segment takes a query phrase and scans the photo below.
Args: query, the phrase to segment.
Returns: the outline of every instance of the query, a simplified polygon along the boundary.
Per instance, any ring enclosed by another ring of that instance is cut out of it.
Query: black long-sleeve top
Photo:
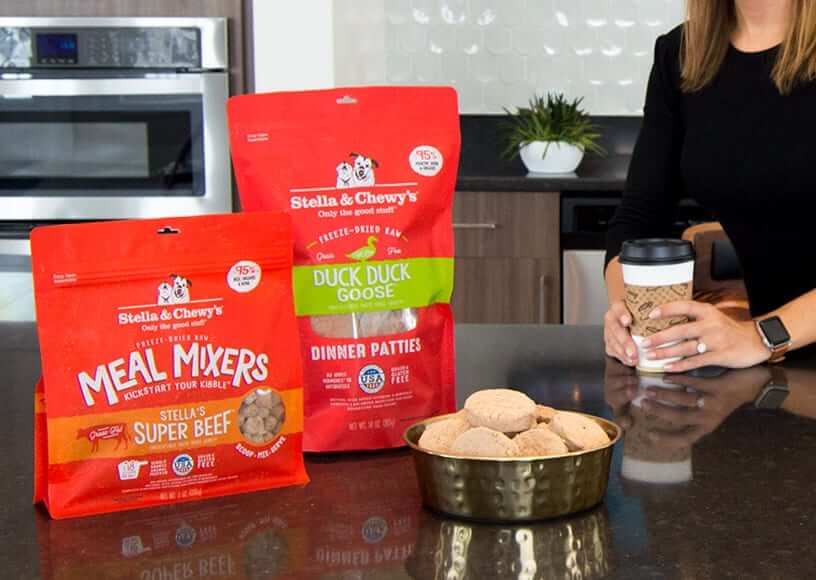
[[[642,128],[634,150],[622,203],[608,229],[606,262],[618,255],[623,240],[647,237],[667,237],[680,198],[693,198],[716,215],[733,244],[742,265],[752,315],[766,314],[816,287],[816,264],[811,264],[816,248],[816,82],[803,83],[788,96],[781,95],[770,78],[778,47],[756,53],[743,53],[731,47],[715,80],[699,92],[685,93],[680,90],[680,57],[681,30],[680,26],[656,41],[654,65],[649,79]]]

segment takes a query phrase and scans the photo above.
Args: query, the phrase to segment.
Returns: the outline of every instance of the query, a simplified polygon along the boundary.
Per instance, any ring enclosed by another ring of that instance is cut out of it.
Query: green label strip
[[[450,303],[453,286],[453,258],[413,258],[402,260],[366,261],[344,264],[332,264],[312,266],[296,266],[293,271],[293,278],[296,312],[297,316],[306,316],[387,310],[425,306],[436,303]]]

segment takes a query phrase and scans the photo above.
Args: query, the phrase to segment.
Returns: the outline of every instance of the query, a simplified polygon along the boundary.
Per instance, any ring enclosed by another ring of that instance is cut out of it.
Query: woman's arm
[[[609,261],[606,267],[605,277],[607,288],[608,300],[610,305],[624,300],[624,286],[622,274],[622,269],[617,256],[616,256]]]
[[[607,354],[616,358],[626,365],[633,366],[637,363],[637,351],[628,329],[632,319],[623,301],[624,291],[621,268],[617,258],[623,242],[629,239],[652,237],[665,237],[669,232],[680,197],[680,154],[683,136],[683,126],[679,86],[679,50],[680,28],[656,40],[654,62],[648,83],[643,122],[633,154],[621,203],[610,223],[607,235],[605,270],[609,308],[604,320],[604,337]]]
[[[791,337],[791,343],[790,350],[794,350],[811,344],[816,343],[816,290],[812,290],[777,309],[759,318],[779,316]]]
[[[679,80],[679,50],[680,28],[658,38],[655,47],[654,62],[648,83],[643,122],[633,153],[621,202],[608,228],[606,255],[607,280],[612,279],[613,285],[608,288],[609,292],[621,293],[614,298],[622,298],[622,283],[617,287],[618,273],[609,271],[610,262],[618,255],[623,242],[629,239],[653,237],[665,237],[669,235],[681,194],[680,158],[684,134],[684,127]]]

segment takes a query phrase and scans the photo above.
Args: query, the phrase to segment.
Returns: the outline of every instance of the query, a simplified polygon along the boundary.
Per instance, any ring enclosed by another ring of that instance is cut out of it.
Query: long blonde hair
[[[681,86],[684,92],[698,91],[708,85],[717,74],[729,49],[731,35],[736,25],[736,11],[734,0],[687,0],[687,19],[683,27],[681,55]],[[788,94],[800,83],[816,79],[816,2],[812,0],[791,0],[791,11],[787,33],[780,48],[772,73],[772,79],[781,94]]]

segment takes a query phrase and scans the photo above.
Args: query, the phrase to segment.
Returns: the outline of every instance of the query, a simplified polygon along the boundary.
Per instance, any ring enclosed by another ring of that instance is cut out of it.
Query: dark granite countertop
[[[539,192],[588,191],[603,191],[618,192],[623,190],[631,157],[627,155],[611,155],[603,158],[588,156],[573,174],[562,175],[528,174],[517,164],[510,166],[489,166],[479,169],[473,167],[461,170],[456,183],[457,191]]]
[[[410,456],[406,451],[308,457],[307,465],[312,481],[306,486],[73,520],[51,521],[41,507],[32,506],[32,386],[38,371],[37,347],[32,324],[0,324],[0,364],[5,384],[0,429],[3,444],[0,477],[0,560],[3,578],[321,578],[325,579],[462,578],[803,578],[812,575],[808,554],[815,529],[813,485],[816,474],[816,373],[805,363],[785,365],[790,391],[780,411],[760,411],[746,404],[757,396],[772,375],[764,366],[710,378],[676,377],[672,387],[639,377],[603,356],[600,328],[588,327],[460,325],[457,330],[459,402],[477,387],[512,385],[553,406],[581,410],[617,419],[629,431],[615,451],[608,493],[602,506],[572,517],[521,526],[471,524],[432,514],[421,508]],[[671,404],[643,403],[641,395],[649,384]]]

